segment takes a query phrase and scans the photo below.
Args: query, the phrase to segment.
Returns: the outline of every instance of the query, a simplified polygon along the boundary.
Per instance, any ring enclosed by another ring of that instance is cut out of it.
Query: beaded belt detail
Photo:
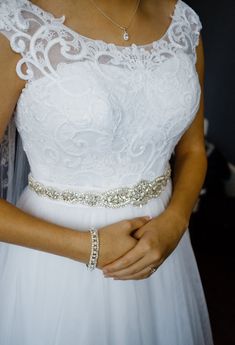
[[[157,177],[150,181],[146,180],[142,180],[132,187],[124,187],[108,190],[104,192],[80,192],[68,190],[59,190],[49,186],[46,186],[34,179],[30,173],[28,179],[28,184],[31,190],[35,191],[39,196],[43,196],[55,200],[60,200],[71,203],[79,203],[90,206],[100,206],[112,208],[116,208],[123,207],[128,204],[140,207],[145,204],[152,198],[159,196],[171,175],[171,168],[169,167],[164,175]]]

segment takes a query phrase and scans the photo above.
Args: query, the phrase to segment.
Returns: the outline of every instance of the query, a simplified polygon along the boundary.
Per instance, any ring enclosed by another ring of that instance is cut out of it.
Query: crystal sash
[[[150,181],[142,179],[138,183],[131,187],[123,187],[112,189],[102,192],[94,192],[90,191],[86,192],[73,191],[68,189],[62,190],[49,186],[47,186],[34,179],[31,172],[28,177],[28,184],[30,189],[34,191],[40,196],[47,197],[54,200],[60,200],[71,203],[79,203],[90,206],[100,206],[114,208],[124,207],[129,204],[140,207],[145,204],[151,199],[160,195],[171,175],[171,169],[169,166],[165,173],[165,174],[157,177]]]

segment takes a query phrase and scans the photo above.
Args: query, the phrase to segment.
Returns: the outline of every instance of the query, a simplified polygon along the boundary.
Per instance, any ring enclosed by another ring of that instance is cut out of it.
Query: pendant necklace
[[[130,37],[128,32],[128,28],[129,28],[132,21],[138,9],[140,2],[140,0],[137,0],[137,3],[134,10],[132,15],[127,26],[123,26],[119,24],[116,22],[111,18],[99,7],[97,5],[93,0],[90,0],[90,1],[102,15],[110,21],[116,26],[122,30],[123,34],[122,33],[122,38],[126,41],[128,41]]]

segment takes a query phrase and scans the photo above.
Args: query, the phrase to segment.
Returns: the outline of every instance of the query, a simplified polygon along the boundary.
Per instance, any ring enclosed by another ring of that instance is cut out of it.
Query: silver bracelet
[[[90,259],[88,264],[86,264],[87,268],[91,271],[95,269],[97,264],[99,253],[99,240],[98,229],[92,227],[89,229],[91,236],[91,250]]]

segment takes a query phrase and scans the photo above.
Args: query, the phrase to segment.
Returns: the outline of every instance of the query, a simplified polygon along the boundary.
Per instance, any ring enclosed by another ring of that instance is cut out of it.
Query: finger
[[[147,223],[148,223],[151,218],[149,217],[151,216],[145,216],[143,217],[139,217],[127,220],[127,223],[131,230],[139,229],[141,227]]]
[[[135,239],[139,240],[145,233],[148,229],[149,231],[149,227],[148,227],[144,225],[148,225],[146,224],[143,225],[143,226],[134,231],[132,235]],[[151,218],[148,222],[149,225],[149,222],[153,219]]]
[[[127,276],[130,276],[142,271],[143,270],[147,268],[145,267],[151,267],[151,264],[153,267],[153,263],[145,256],[144,257],[132,265],[131,265],[125,269],[124,269],[111,273],[104,275],[107,277],[119,278],[123,278]]]
[[[145,232],[145,227],[143,227],[145,226],[141,227],[135,231],[134,232],[132,235],[136,240],[138,240],[142,237]]]
[[[107,265],[103,267],[103,273],[109,273],[121,270],[126,268],[142,258],[144,255],[143,251],[139,248],[138,244],[126,254],[112,263]]]
[[[151,273],[151,267],[146,267],[146,268],[132,275],[126,276],[122,278],[113,278],[113,280],[139,280],[149,278],[151,275],[156,273],[157,272]]]

